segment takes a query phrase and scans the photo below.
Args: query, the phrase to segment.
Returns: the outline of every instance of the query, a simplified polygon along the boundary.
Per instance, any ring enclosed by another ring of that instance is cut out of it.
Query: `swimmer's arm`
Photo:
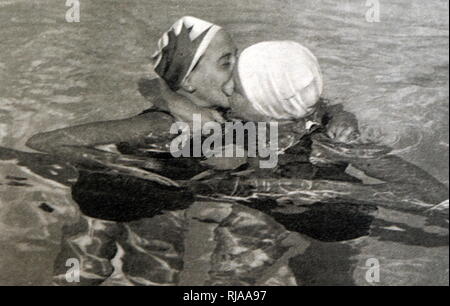
[[[225,121],[218,111],[210,108],[202,107],[198,106],[192,102],[187,98],[171,90],[164,80],[158,79],[160,93],[162,98],[166,101],[166,106],[172,115],[179,121],[185,122],[189,124],[192,129],[193,121],[193,115],[200,115],[203,124],[211,121],[215,122],[224,123]]]
[[[437,204],[449,198],[449,192],[447,187],[431,175],[417,166],[407,161],[400,157],[393,155],[387,155],[382,157],[374,159],[351,159],[350,164],[357,169],[364,172],[365,175],[384,181],[385,183],[378,186],[380,190],[385,190],[385,192],[404,193],[405,197],[412,198],[429,203]]]
[[[139,91],[143,97],[151,101],[155,108],[171,113],[178,121],[188,123],[192,129],[193,123],[193,114],[201,115],[203,123],[211,121],[216,121],[221,123],[225,122],[220,113],[213,109],[197,106],[187,98],[171,90],[164,80],[158,78],[153,79],[141,79],[139,82]]]
[[[88,161],[113,161],[120,155],[95,149],[94,147],[99,145],[120,143],[121,142],[136,142],[148,135],[152,133],[158,134],[163,133],[169,133],[170,127],[173,120],[169,115],[157,112],[150,112],[126,119],[97,122],[80,125],[37,134],[33,136],[27,141],[26,145],[35,150],[51,154],[75,163],[84,163]]]
[[[354,147],[348,147],[340,150],[339,146],[330,147],[321,145],[317,137],[313,143],[311,156],[315,159],[347,164],[352,167],[347,168],[347,173],[375,185],[367,186],[363,188],[376,189],[378,194],[390,194],[398,198],[415,199],[421,202],[434,203],[438,203],[448,198],[448,188],[432,176],[422,169],[398,156],[387,154],[389,148],[375,145],[363,146],[358,144]],[[370,195],[374,191],[368,191],[366,195]]]

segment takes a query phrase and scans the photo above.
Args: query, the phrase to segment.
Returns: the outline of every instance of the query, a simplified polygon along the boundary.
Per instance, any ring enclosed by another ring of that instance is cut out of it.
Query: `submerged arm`
[[[179,121],[188,123],[192,129],[193,123],[193,114],[200,115],[203,123],[212,121],[216,121],[220,123],[224,123],[224,120],[221,114],[217,111],[211,108],[200,107],[196,105],[187,98],[171,90],[164,80],[158,78],[156,79],[142,79],[139,83],[139,91],[146,98],[151,100],[153,104],[157,109],[169,112]]]
[[[392,193],[401,197],[436,204],[448,199],[448,188],[428,173],[415,165],[395,155],[388,154],[390,148],[377,145],[363,144],[356,144],[352,145],[335,143],[317,134],[313,141],[311,160],[323,160],[333,162],[343,162],[352,166],[370,178],[374,178],[381,181],[381,184],[375,185],[379,192]]]
[[[392,155],[388,155],[381,158],[369,160],[356,159],[350,164],[359,170],[363,171],[367,175],[382,180],[387,183],[382,185],[386,191],[404,193],[405,197],[414,198],[432,204],[438,204],[448,199],[449,196],[447,187],[428,173],[415,165],[406,161],[400,157]]]
[[[313,137],[313,156],[332,163],[343,163],[351,165],[358,172],[356,177],[363,180],[361,182],[292,178],[275,178],[259,177],[250,174],[254,177],[212,180],[204,182],[201,193],[215,193],[222,194],[234,199],[249,200],[257,198],[268,198],[278,200],[281,206],[290,203],[301,205],[306,205],[321,202],[343,202],[376,205],[402,210],[422,212],[448,199],[448,188],[425,171],[397,156],[386,154],[387,148],[374,145],[343,145],[339,143],[325,143],[323,137]],[[327,166],[322,162],[323,167]],[[278,204],[275,208],[279,208]]]
[[[88,161],[100,162],[105,161],[112,161],[119,156],[114,153],[106,152],[93,148],[98,145],[110,144],[124,142],[137,142],[144,137],[150,134],[168,134],[173,118],[166,114],[157,112],[143,114],[127,119],[97,122],[80,125],[37,134],[33,136],[27,141],[26,145],[35,150],[51,154],[75,163],[85,163]]]

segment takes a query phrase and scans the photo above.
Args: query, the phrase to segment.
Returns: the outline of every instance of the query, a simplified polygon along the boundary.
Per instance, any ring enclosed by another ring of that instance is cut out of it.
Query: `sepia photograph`
[[[0,0],[0,286],[177,286],[183,289],[172,296],[180,302],[262,302],[275,296],[270,288],[306,286],[449,286],[449,1],[441,0]]]

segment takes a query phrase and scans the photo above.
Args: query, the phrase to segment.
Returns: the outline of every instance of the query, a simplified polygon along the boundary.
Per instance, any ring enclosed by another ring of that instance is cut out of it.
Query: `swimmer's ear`
[[[181,88],[185,91],[189,93],[194,93],[196,90],[196,88],[192,85],[190,83],[189,77],[188,77],[182,82],[181,87]]]

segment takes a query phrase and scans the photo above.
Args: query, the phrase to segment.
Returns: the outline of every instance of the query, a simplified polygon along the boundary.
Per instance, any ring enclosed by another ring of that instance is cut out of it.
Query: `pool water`
[[[150,58],[159,35],[181,16],[192,15],[220,24],[231,32],[240,50],[262,40],[296,40],[309,48],[318,57],[324,76],[326,97],[334,103],[341,103],[358,117],[363,132],[394,148],[395,153],[425,170],[448,186],[449,130],[449,60],[448,1],[380,0],[380,22],[368,22],[365,17],[369,8],[364,0],[325,1],[229,0],[143,1],[81,0],[81,23],[66,23],[64,1],[50,0],[33,1],[19,0],[0,0],[0,146],[26,151],[25,142],[34,133],[87,122],[121,118],[137,114],[151,105],[136,91],[139,78],[151,75]],[[58,249],[61,223],[75,214],[69,188],[32,174],[13,163],[0,161],[0,284],[46,284],[50,280],[52,261]],[[411,271],[405,279],[406,283],[448,283],[448,245],[404,250],[431,263],[419,273],[430,275],[422,279]],[[50,214],[38,206],[44,203],[52,203],[54,211]],[[388,247],[378,240],[366,249]],[[386,284],[402,283],[390,274]],[[447,276],[433,277],[436,271],[444,271]],[[433,263],[439,257],[446,259],[447,263]],[[395,274],[396,265],[394,259],[390,272]],[[27,178],[26,183],[20,181],[21,176]],[[402,256],[394,252],[396,260]]]

